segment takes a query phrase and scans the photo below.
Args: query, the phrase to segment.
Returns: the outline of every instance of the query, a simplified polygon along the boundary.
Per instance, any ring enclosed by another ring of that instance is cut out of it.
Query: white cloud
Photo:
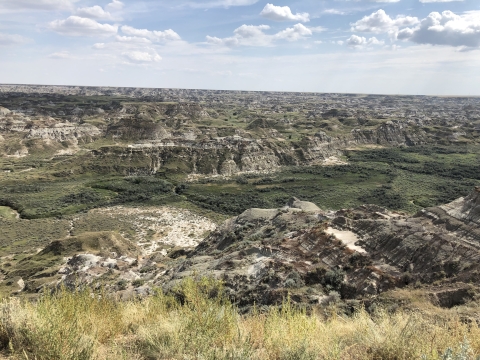
[[[225,38],[221,38],[209,36],[207,34],[206,39],[208,44],[221,46],[234,47],[240,45],[240,41],[237,38],[233,37]]]
[[[352,35],[348,40],[347,38],[346,44],[351,47],[357,48],[361,48],[373,45],[384,45],[384,42],[379,40],[375,37],[372,37],[368,39],[364,37],[361,37],[356,35]]]
[[[267,25],[261,25],[257,26],[251,25],[245,25],[245,24],[234,30],[234,34],[235,34],[242,38],[252,38],[259,37],[263,35],[264,35],[263,30],[267,30],[271,27]]]
[[[64,20],[56,20],[49,23],[48,26],[49,29],[63,35],[74,36],[108,36],[115,35],[118,30],[118,26],[114,25],[104,24],[99,23],[92,19],[84,18],[77,16],[71,16]]]
[[[316,27],[309,27],[307,28],[313,32],[313,33],[322,32],[326,31],[327,29],[327,28],[320,26]]]
[[[276,6],[272,4],[268,3],[264,8],[260,14],[262,16],[271,20],[278,21],[295,21],[306,22],[310,21],[308,13],[301,13],[293,14],[289,6]]]
[[[418,18],[414,17],[398,15],[394,20],[388,15],[386,14],[384,10],[381,9],[369,15],[364,17],[356,22],[352,24],[352,31],[362,32],[383,33],[393,33],[397,32],[400,27],[410,26],[418,24],[419,22]]]
[[[435,12],[430,13],[426,18],[422,19],[421,23],[415,28],[406,28],[401,30],[398,35],[398,39],[403,40],[408,40],[419,44],[446,45],[457,47],[477,48],[480,47],[480,11],[469,11],[459,16],[451,11],[445,11],[441,13]]]
[[[99,60],[104,59],[108,59],[109,66],[120,65],[140,65],[143,67],[156,67],[162,58],[159,54],[166,53],[169,60],[176,56],[185,56],[192,59],[201,54],[207,54],[211,55],[224,52],[228,49],[221,47],[213,48],[198,44],[191,44],[182,40],[174,31],[152,31],[144,29],[138,29],[131,27],[124,27],[118,35],[112,38],[112,41],[98,42],[91,49],[95,52],[91,55]],[[131,34],[126,36],[125,32]]]
[[[61,52],[56,52],[49,55],[48,57],[54,59],[68,59],[72,57],[68,51],[59,51]]]
[[[393,40],[407,40],[418,44],[441,45],[469,48],[480,48],[480,11],[468,11],[459,15],[451,11],[437,12],[433,12],[420,21],[417,17],[399,16],[393,19],[382,10],[378,11],[361,19],[353,24],[351,30],[355,31],[377,33],[388,33]],[[433,2],[432,0],[424,0],[426,1]]]
[[[117,36],[116,39],[119,42],[125,43],[146,44],[151,44],[152,42],[148,39],[143,37],[139,37],[133,36],[134,37],[122,36]]]
[[[69,10],[73,9],[73,4],[79,0],[0,0],[0,8],[4,9],[21,10]]]
[[[17,45],[25,43],[29,40],[28,39],[22,36],[14,34],[6,34],[0,33],[0,46],[4,46]]]
[[[113,0],[112,2],[106,5],[106,9],[112,11],[118,11],[122,10],[124,6],[123,2],[122,2],[118,0]]]
[[[326,14],[339,15],[344,15],[347,14],[343,11],[336,9],[327,9],[322,12],[322,13]]]
[[[122,55],[127,59],[135,63],[147,63],[158,62],[162,60],[161,56],[159,55],[154,51],[149,52],[139,51],[131,51],[129,52],[124,52]]]
[[[290,41],[296,41],[301,39],[307,36],[311,36],[313,34],[312,30],[299,23],[299,24],[294,25],[292,28],[288,28],[282,31],[281,31],[274,35],[274,39],[284,39]]]
[[[121,29],[123,34],[130,36],[144,38],[157,42],[174,41],[181,40],[181,38],[174,30],[170,29],[163,31],[152,31],[145,29],[137,29],[130,26],[122,26]]]
[[[167,53],[170,60],[174,56],[191,56],[201,54],[211,54],[223,52],[227,49],[220,47],[217,49],[189,43],[180,39],[176,33],[167,31],[159,32],[142,29],[136,29],[132,27],[128,27],[122,30],[133,35],[131,36],[120,33],[111,40],[113,41],[95,43],[92,49],[96,51],[94,56],[100,59],[109,59],[110,65],[117,64],[135,64],[145,66],[154,66],[163,58],[158,54]]]
[[[232,37],[222,38],[207,36],[207,42],[213,45],[217,45],[229,47],[241,46],[272,46],[274,42],[278,40],[297,41],[312,35],[314,32],[323,31],[324,29],[320,27],[316,28],[309,28],[299,23],[291,27],[281,31],[273,35],[266,34],[264,31],[269,30],[271,26],[265,25],[243,25],[234,30],[234,34]]]
[[[257,26],[245,24],[234,30],[234,36],[221,39],[222,38],[207,36],[207,42],[211,44],[224,46],[231,47],[242,45],[251,46],[268,46],[271,42],[271,38],[263,31],[271,28],[267,25],[261,25]]]
[[[108,20],[112,19],[112,15],[101,7],[97,5],[96,5],[92,7],[80,8],[77,9],[76,14],[81,17],[95,19],[103,19]]]

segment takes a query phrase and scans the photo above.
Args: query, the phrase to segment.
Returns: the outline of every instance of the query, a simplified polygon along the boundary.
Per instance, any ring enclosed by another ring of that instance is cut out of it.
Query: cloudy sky
[[[271,2],[254,0],[0,0],[0,83],[122,86],[327,92],[461,95],[480,95],[480,0],[275,0]]]

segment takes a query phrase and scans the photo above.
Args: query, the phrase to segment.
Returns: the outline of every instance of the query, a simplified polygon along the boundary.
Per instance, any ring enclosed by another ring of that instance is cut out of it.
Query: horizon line
[[[333,92],[311,91],[274,90],[253,90],[225,89],[203,88],[189,88],[171,87],[125,86],[101,85],[71,85],[49,84],[12,83],[0,83],[0,87],[9,86],[18,86],[59,87],[102,88],[113,88],[130,89],[173,90],[187,90],[210,91],[238,92],[253,93],[260,93],[264,92],[271,93],[293,93],[316,94],[328,94],[351,95],[382,96],[406,96],[427,97],[462,98],[480,98],[480,95],[458,95],[449,94],[451,95],[429,94],[413,94],[391,93],[379,93],[347,92]]]

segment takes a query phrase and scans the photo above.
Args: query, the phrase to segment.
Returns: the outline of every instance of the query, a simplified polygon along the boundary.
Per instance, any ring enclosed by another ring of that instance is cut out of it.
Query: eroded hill
[[[40,151],[54,155],[71,155],[79,152],[88,153],[97,171],[107,171],[101,166],[113,163],[120,156],[123,161],[117,171],[126,175],[141,174],[156,174],[161,168],[180,169],[187,173],[230,176],[241,173],[277,171],[281,166],[320,164],[329,158],[341,156],[346,149],[362,145],[391,146],[413,146],[427,144],[466,144],[476,141],[480,125],[479,100],[474,98],[453,98],[293,93],[270,93],[153,89],[126,89],[10,86],[0,86],[0,128],[4,153],[11,157],[23,157],[36,154]]]
[[[289,293],[293,301],[313,307],[340,301],[347,306],[370,305],[399,289],[418,290],[435,305],[449,307],[475,300],[478,285],[479,197],[480,175],[480,99],[458,98],[304,93],[238,92],[191,90],[59,87],[1,85],[0,90],[0,241],[1,294],[33,297],[64,284],[69,287],[80,286],[102,287],[122,299],[150,295],[158,286],[170,292],[186,276],[213,276],[223,280],[231,298],[246,312],[252,304],[276,305]]]
[[[224,281],[229,298],[243,311],[249,311],[252,306],[279,306],[288,295],[293,302],[312,308],[324,308],[333,303],[344,305],[345,310],[385,302],[408,307],[412,299],[399,298],[397,291],[403,289],[423,297],[433,305],[447,308],[475,302],[478,298],[480,245],[477,218],[480,189],[476,187],[470,194],[449,204],[423,210],[410,216],[373,205],[335,211],[324,211],[312,203],[292,198],[283,208],[267,209],[250,209],[216,227],[205,219],[186,212],[164,209],[160,211],[123,208],[91,212],[75,220],[76,227],[98,216],[114,219],[114,213],[136,227],[133,234],[103,231],[75,233],[77,229],[71,230],[72,234],[51,243],[34,254],[10,259],[10,264],[3,266],[4,278],[1,290],[31,297],[65,285],[72,288],[86,285],[96,288],[101,287],[110,294],[121,299],[149,296],[158,287],[167,292],[175,290],[182,280],[191,277],[213,277]],[[467,316],[476,320],[473,309]]]

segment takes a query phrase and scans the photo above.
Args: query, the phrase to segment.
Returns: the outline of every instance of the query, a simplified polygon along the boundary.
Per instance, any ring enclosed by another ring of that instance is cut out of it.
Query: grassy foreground
[[[286,301],[280,309],[272,308],[266,314],[255,311],[251,315],[241,316],[223,294],[221,284],[210,279],[194,280],[188,279],[179,286],[174,297],[159,293],[155,296],[142,300],[119,302],[100,294],[92,295],[89,291],[71,292],[63,289],[55,295],[42,297],[37,303],[23,302],[17,299],[5,300],[0,306],[0,344],[6,357],[28,359],[241,359],[283,359],[287,360],[342,359],[475,359],[480,350],[480,331],[477,325],[465,324],[455,318],[434,321],[414,312],[389,314],[381,310],[372,316],[361,310],[351,317],[336,316],[333,307],[330,315],[308,315]]]

